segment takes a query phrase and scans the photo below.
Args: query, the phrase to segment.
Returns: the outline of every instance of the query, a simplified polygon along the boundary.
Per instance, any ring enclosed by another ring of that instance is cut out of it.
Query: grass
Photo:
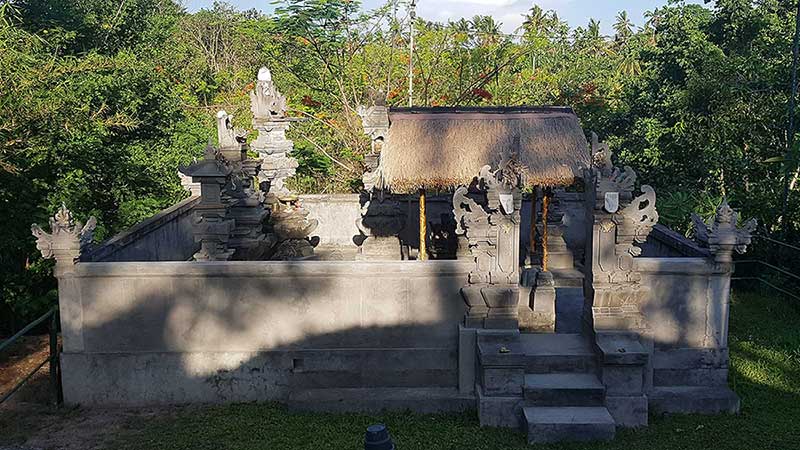
[[[551,449],[781,449],[800,448],[800,306],[779,298],[751,293],[738,293],[732,300],[730,343],[731,363],[730,384],[743,400],[741,414],[734,416],[683,416],[651,417],[649,428],[619,431],[615,441],[607,443],[550,445],[541,447]],[[378,415],[339,415],[308,413],[290,413],[278,404],[237,404],[233,405],[183,409],[170,418],[157,417],[128,423],[109,446],[115,449],[212,449],[216,450],[299,449],[363,449],[363,432],[368,425],[378,422],[387,424],[399,450],[460,449],[530,449],[523,433],[511,430],[480,428],[475,413],[440,415],[419,415],[408,413],[389,413]]]

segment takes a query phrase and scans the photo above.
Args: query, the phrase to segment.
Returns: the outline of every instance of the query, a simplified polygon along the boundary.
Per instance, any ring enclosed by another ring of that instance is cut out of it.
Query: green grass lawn
[[[739,416],[687,416],[651,417],[650,426],[644,429],[621,431],[611,443],[555,445],[542,447],[556,449],[782,449],[800,448],[800,305],[766,295],[738,293],[732,301],[730,345],[732,364],[730,384],[742,399],[742,410]],[[387,424],[399,450],[454,449],[529,449],[523,432],[479,427],[475,413],[440,415],[419,415],[408,413],[388,413],[374,416],[291,413],[278,404],[239,404],[182,410],[172,417],[138,420],[128,423],[110,446],[116,449],[241,449],[363,449],[363,432],[368,425],[378,422]]]

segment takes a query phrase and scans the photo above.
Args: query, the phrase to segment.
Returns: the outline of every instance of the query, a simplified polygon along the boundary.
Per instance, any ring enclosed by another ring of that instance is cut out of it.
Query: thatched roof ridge
[[[563,186],[572,184],[590,164],[589,147],[576,115],[569,107],[503,107],[499,108],[393,108],[389,110],[390,128],[381,152],[380,169],[385,182],[394,192],[409,192],[422,187],[432,189],[448,189],[461,184],[469,184],[483,166],[489,164],[496,169],[503,158],[512,158],[523,168],[525,184],[539,186]]]

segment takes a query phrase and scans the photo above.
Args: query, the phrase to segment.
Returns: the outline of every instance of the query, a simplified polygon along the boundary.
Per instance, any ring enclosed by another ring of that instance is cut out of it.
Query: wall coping
[[[156,262],[84,262],[76,264],[75,277],[160,277],[183,276],[219,277],[270,277],[291,278],[351,276],[361,278],[370,278],[423,277],[457,275],[467,275],[474,267],[474,263],[466,261],[444,260],[423,262],[415,261],[234,261],[188,262],[178,261]]]
[[[696,275],[707,275],[719,273],[721,272],[714,263],[705,258],[699,257],[639,257],[634,259],[635,266],[637,271],[644,274],[673,274]]]
[[[83,261],[101,261],[125,247],[179,217],[189,212],[200,200],[200,196],[191,196],[170,207],[163,210],[156,214],[104,241],[81,258]]]
[[[676,232],[662,224],[656,224],[653,228],[650,236],[658,241],[688,257],[710,257],[710,253],[708,249],[700,247],[697,243]]]

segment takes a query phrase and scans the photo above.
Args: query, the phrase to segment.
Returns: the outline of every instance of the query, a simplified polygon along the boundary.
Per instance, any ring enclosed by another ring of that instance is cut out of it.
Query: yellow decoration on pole
[[[420,189],[419,194],[419,242],[420,240],[419,249],[419,260],[424,261],[428,259],[426,247],[427,226],[426,215],[426,198],[424,189]]]
[[[550,202],[551,194],[548,188],[545,192],[542,201],[542,221],[543,225],[542,240],[542,270],[546,272],[548,269],[548,251],[547,247],[548,239],[548,211]]]

